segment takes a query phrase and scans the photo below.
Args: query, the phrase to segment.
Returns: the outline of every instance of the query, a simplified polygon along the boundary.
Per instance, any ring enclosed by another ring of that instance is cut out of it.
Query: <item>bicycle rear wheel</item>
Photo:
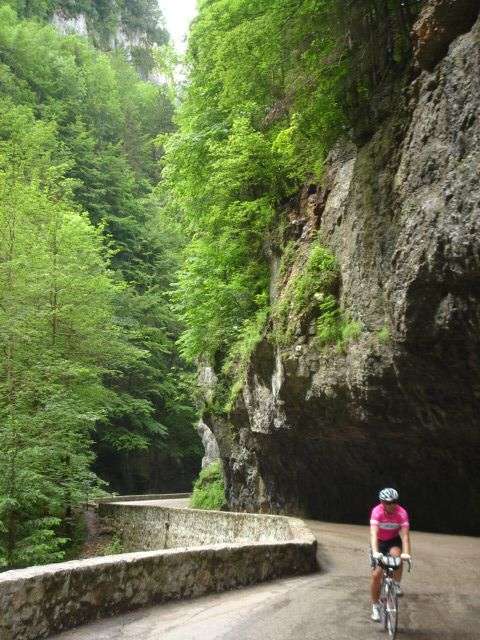
[[[389,585],[386,591],[385,623],[385,627],[388,633],[390,638],[394,639],[396,635],[398,623],[398,597],[395,586]]]

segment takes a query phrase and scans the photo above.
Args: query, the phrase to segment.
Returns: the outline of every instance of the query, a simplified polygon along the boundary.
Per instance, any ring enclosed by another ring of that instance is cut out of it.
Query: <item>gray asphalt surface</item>
[[[380,625],[370,620],[369,573],[367,559],[368,527],[307,521],[319,542],[319,558],[324,571],[308,576],[281,580],[231,592],[203,597],[193,600],[160,605],[82,627],[56,636],[57,640],[320,640],[380,640],[387,637]],[[461,537],[412,532],[414,567],[411,574],[405,573],[403,584],[405,594],[400,603],[399,638],[422,640],[480,640],[480,538]]]

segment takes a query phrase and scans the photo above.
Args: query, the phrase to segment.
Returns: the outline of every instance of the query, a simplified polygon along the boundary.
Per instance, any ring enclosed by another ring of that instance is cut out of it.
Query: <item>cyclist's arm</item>
[[[402,540],[403,553],[410,555],[411,555],[411,550],[409,534],[409,528],[410,527],[406,526],[405,527],[401,527],[399,534]]]
[[[378,548],[378,529],[379,529],[378,525],[372,524],[370,526],[370,541],[372,552],[373,554],[378,553],[379,549]]]

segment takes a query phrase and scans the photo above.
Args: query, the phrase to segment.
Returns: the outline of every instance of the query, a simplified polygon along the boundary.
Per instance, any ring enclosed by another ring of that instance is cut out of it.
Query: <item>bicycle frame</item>
[[[387,556],[384,555],[380,560],[372,560],[372,567],[380,566],[382,569],[382,580],[380,593],[381,615],[384,627],[392,640],[395,638],[398,624],[398,596],[397,587],[394,578],[394,573],[401,565],[402,561],[399,557]],[[411,562],[407,560],[409,570],[411,570]]]
[[[394,579],[394,569],[390,567],[382,567],[383,571],[380,595],[380,602],[382,606],[382,619],[385,630],[389,633],[390,637],[394,638],[397,630],[398,614],[398,597],[397,588]]]

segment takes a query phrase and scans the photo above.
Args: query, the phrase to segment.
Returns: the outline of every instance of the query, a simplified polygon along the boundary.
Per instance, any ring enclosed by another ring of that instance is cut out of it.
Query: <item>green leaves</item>
[[[129,473],[132,484],[138,480],[128,468],[129,456],[154,450],[160,452],[156,462],[182,473],[193,474],[201,450],[192,425],[196,417],[191,398],[192,382],[186,383],[184,367],[174,346],[180,327],[168,295],[182,242],[178,227],[160,208],[152,184],[158,179],[161,150],[153,143],[160,133],[172,130],[172,105],[167,89],[143,82],[121,54],[101,54],[81,38],[60,36],[51,26],[15,18],[10,8],[0,7],[0,297],[0,467],[0,564],[11,566],[60,560],[65,551],[71,511],[88,494],[103,486],[90,470],[96,448],[101,458],[96,467],[109,478]],[[131,24],[140,25],[143,15],[137,9],[157,11],[153,2],[140,0],[125,9]],[[29,3],[34,15],[44,14],[38,3]]]
[[[224,481],[220,462],[214,462],[201,471],[197,480],[195,481],[191,498],[191,507],[200,509],[213,510],[219,510],[226,504]]]
[[[179,206],[185,205],[183,211],[194,235],[185,253],[185,258],[174,297],[186,328],[179,341],[183,356],[193,361],[201,357],[213,359],[217,353],[226,353],[239,335],[243,321],[258,310],[258,304],[267,288],[268,270],[263,254],[264,235],[273,217],[275,196],[280,188],[274,155],[267,139],[252,128],[247,118],[236,118],[225,141],[211,140],[207,145],[210,164],[210,175],[203,184],[194,184],[195,192],[199,192],[202,210],[197,212],[198,202],[189,207],[189,200],[180,191]],[[171,168],[186,161],[176,145],[172,156],[169,144],[166,159],[166,187],[177,193],[178,182],[181,189],[186,186],[186,182],[178,181],[177,171],[170,172]]]
[[[179,130],[164,143],[165,149],[162,189],[173,215],[178,215],[191,235],[173,297],[185,326],[178,343],[182,353],[188,360],[213,363],[221,379],[219,388],[227,386],[240,387],[250,353],[260,338],[269,310],[269,270],[268,241],[278,207],[297,190],[303,180],[320,175],[326,154],[342,127],[343,119],[338,97],[344,69],[335,26],[336,0],[255,0],[211,0],[199,4],[199,13],[190,33],[188,58],[190,74],[177,118]],[[237,364],[239,375],[232,374]]]
[[[305,328],[305,323],[315,316],[320,316],[318,322],[319,332],[329,336],[334,331],[338,331],[337,326],[340,316],[335,295],[337,291],[339,282],[339,275],[338,264],[334,255],[325,247],[318,243],[313,244],[301,270],[291,276],[287,285],[272,310],[272,316],[274,323],[273,335],[279,346],[287,346],[291,344],[297,332]],[[329,342],[330,338],[323,341]]]
[[[120,291],[105,263],[105,251],[101,235],[72,204],[70,182],[61,175],[67,165],[54,165],[54,154],[58,144],[55,128],[36,121],[28,109],[3,101],[3,134],[4,138],[0,152],[0,349],[4,356],[0,373],[0,466],[4,472],[0,478],[1,518],[3,524],[0,544],[6,563],[10,566],[61,559],[65,541],[55,535],[66,505],[77,499],[92,457],[90,435],[97,420],[104,414],[106,397],[101,378],[104,370],[123,347],[113,314],[113,302]]]

